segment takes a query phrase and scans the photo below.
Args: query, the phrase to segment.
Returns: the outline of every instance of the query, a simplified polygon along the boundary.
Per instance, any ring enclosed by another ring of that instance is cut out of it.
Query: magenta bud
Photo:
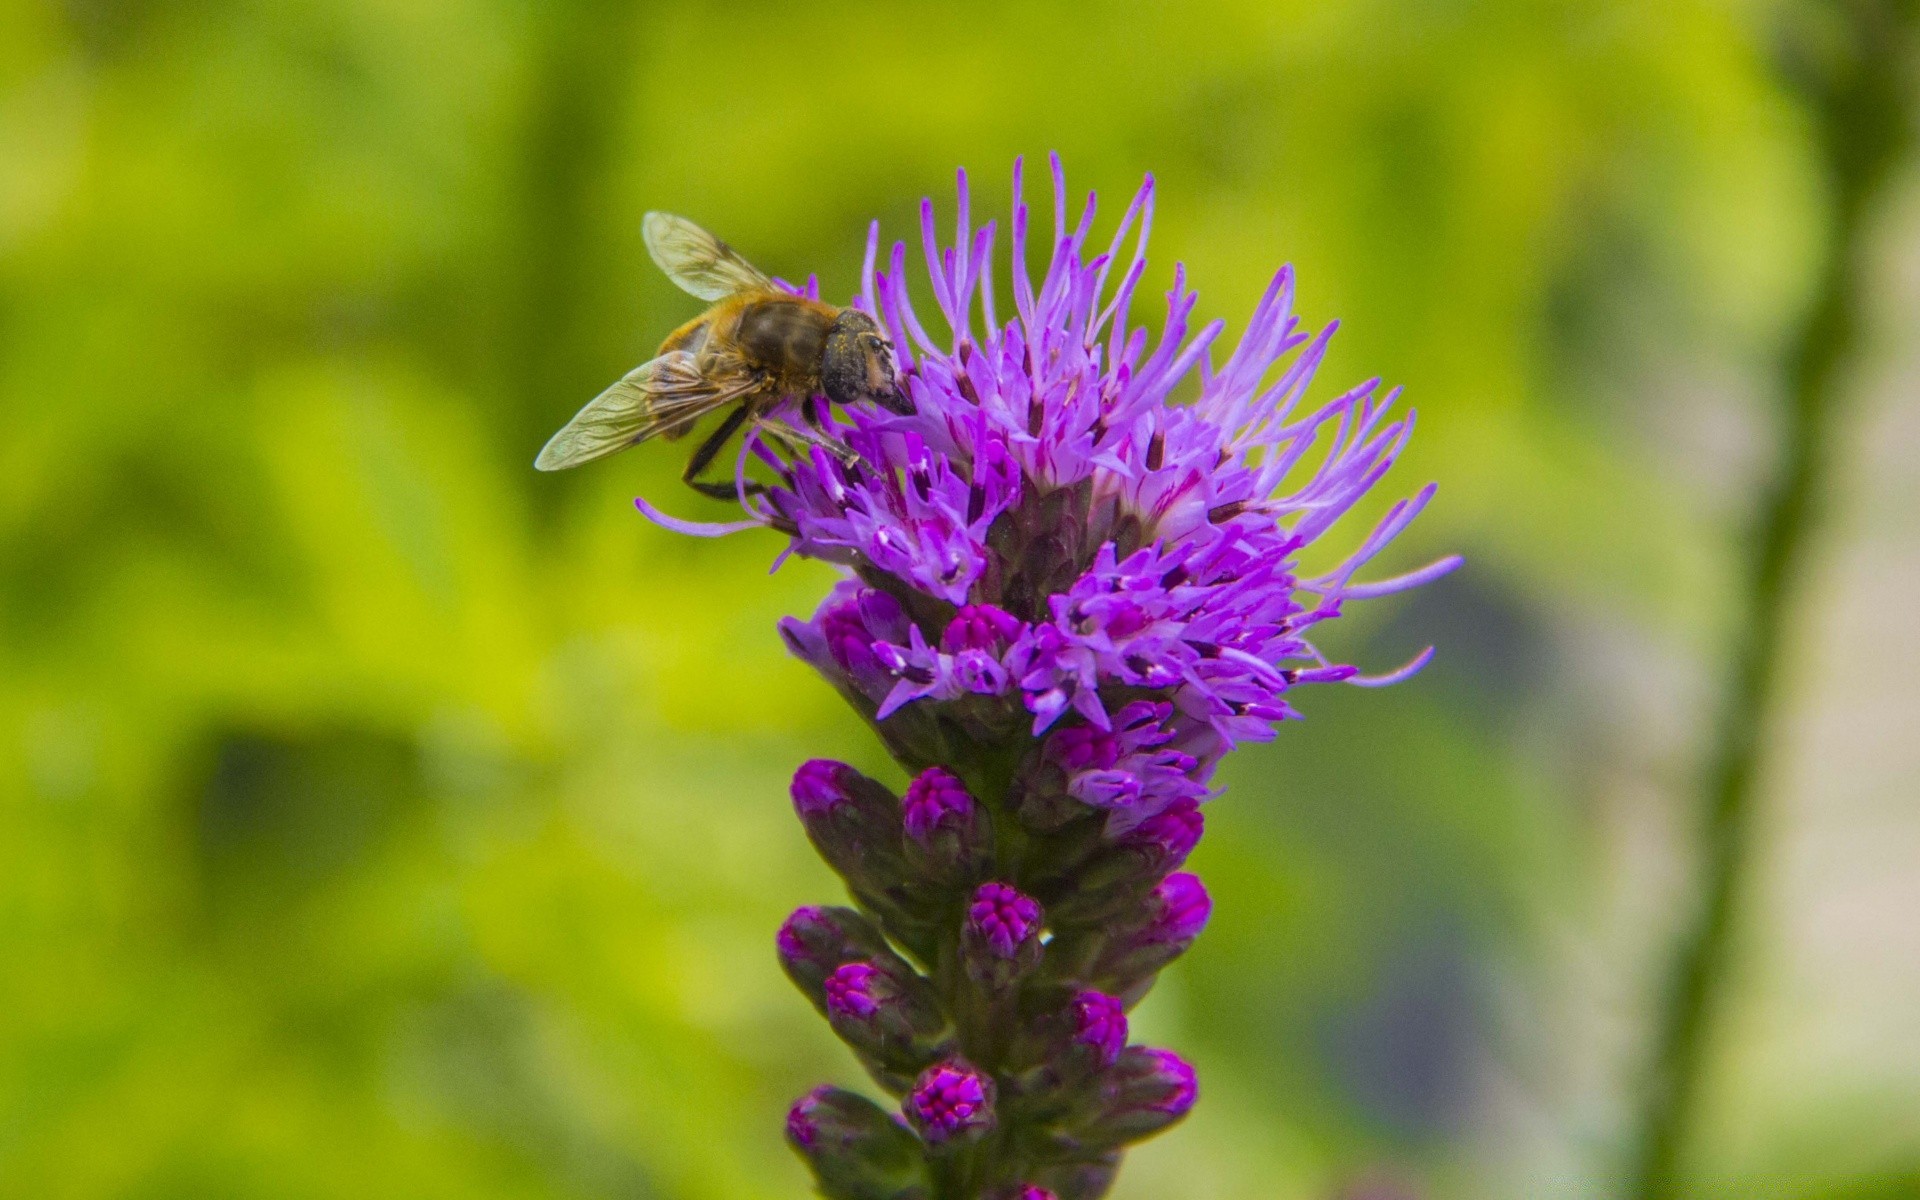
[[[992,837],[984,811],[957,776],[938,766],[923,771],[909,786],[902,803],[902,820],[906,838],[904,847],[907,866],[918,878],[951,884],[978,877]]]
[[[993,1126],[995,1086],[991,1078],[960,1058],[952,1058],[928,1068],[917,1078],[903,1105],[906,1116],[928,1146],[938,1148],[982,1135]]]
[[[942,1050],[937,1038],[947,1024],[929,984],[896,959],[889,966],[860,960],[843,964],[826,977],[821,986],[821,1005],[835,1032],[864,1058],[868,1065],[887,1079],[909,1076],[927,1065]]]
[[[805,906],[793,912],[776,935],[776,947],[783,967],[799,989],[824,1011],[824,987],[827,979],[843,965],[852,962],[881,962],[897,972],[909,969],[892,951],[881,932],[861,913],[844,907]]]
[[[1013,958],[1024,944],[1038,937],[1042,916],[1039,904],[1008,884],[987,881],[976,889],[967,914],[968,930],[994,957]]]
[[[854,771],[851,767],[833,760],[815,759],[804,763],[796,770],[790,789],[795,808],[803,820],[824,815],[853,801],[847,784],[847,777]]]
[[[867,962],[844,963],[824,980],[823,989],[826,1008],[830,1016],[858,1020],[866,1020],[876,1015],[882,1005],[894,1000],[894,991],[879,968]]]
[[[1208,922],[1212,902],[1197,876],[1182,872],[1169,875],[1147,894],[1142,916],[1108,940],[1084,978],[1090,983],[1121,998],[1130,1005],[1146,993],[1158,971],[1185,951]]]
[[[1005,883],[990,880],[975,889],[968,907],[962,932],[962,952],[968,973],[974,979],[995,988],[1004,988],[1039,964],[1042,952],[1040,940],[1044,915],[1038,902]]]
[[[1211,912],[1211,899],[1199,878],[1191,873],[1181,872],[1170,875],[1156,886],[1149,899],[1153,919],[1141,935],[1143,941],[1161,944],[1173,943],[1190,944],[1205,927]]]
[[[1196,801],[1189,798],[1181,798],[1159,813],[1143,821],[1118,840],[1118,845],[1141,859],[1141,876],[1158,879],[1181,867],[1200,839],[1204,829],[1204,818]]]
[[[903,825],[908,836],[925,846],[939,831],[970,832],[977,818],[977,805],[959,778],[945,768],[929,767],[911,782],[903,801]]]
[[[1129,1032],[1129,1022],[1124,1008],[1118,999],[1101,992],[1085,990],[1076,994],[1070,1005],[1070,1013],[1073,1021],[1070,1045],[1083,1053],[1090,1054],[1098,1067],[1109,1067],[1116,1061],[1125,1047]]]
[[[941,647],[948,655],[969,651],[985,651],[997,654],[1002,652],[1016,640],[1025,629],[1024,621],[991,604],[972,604],[961,608],[942,633]]]
[[[878,1200],[900,1196],[926,1184],[924,1158],[913,1136],[889,1113],[863,1095],[824,1085],[808,1093],[793,1105],[786,1119],[786,1136],[790,1145],[811,1167],[823,1195]]]
[[[1197,1098],[1197,1081],[1193,1068],[1177,1054],[1167,1050],[1136,1046],[1125,1049],[1113,1067],[1098,1082],[1098,1100],[1070,1124],[1069,1135],[1083,1147],[1115,1147],[1137,1141],[1166,1129],[1189,1113]]]
[[[885,895],[901,886],[908,876],[900,854],[900,802],[882,785],[843,763],[815,758],[801,765],[793,777],[791,793],[795,810],[818,852],[846,881],[857,897]]]

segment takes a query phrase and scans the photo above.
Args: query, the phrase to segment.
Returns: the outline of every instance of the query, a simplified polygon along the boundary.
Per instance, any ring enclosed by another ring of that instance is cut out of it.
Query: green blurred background
[[[1389,567],[1460,549],[1470,566],[1444,584],[1352,613],[1328,648],[1378,669],[1438,641],[1429,672],[1391,691],[1310,690],[1303,721],[1232,761],[1197,862],[1217,896],[1215,925],[1141,1010],[1143,1033],[1193,1053],[1205,1086],[1195,1117],[1133,1156],[1122,1197],[1615,1196],[1661,963],[1690,882],[1686,833],[1738,595],[1740,540],[1777,437],[1781,355],[1815,285],[1830,203],[1809,117],[1776,55],[1777,4],[1503,0],[930,6],[392,0],[0,0],[0,1194],[9,1197],[799,1197],[807,1183],[777,1135],[791,1097],[856,1069],[774,967],[770,935],[790,907],[837,894],[789,816],[784,781],[801,758],[832,754],[883,771],[872,737],[777,642],[774,620],[812,607],[833,573],[802,562],[769,577],[770,534],[709,543],[667,536],[633,513],[634,493],[709,519],[726,511],[679,488],[677,451],[641,452],[558,478],[529,468],[544,436],[697,308],[646,263],[637,218],[649,207],[691,214],[775,272],[851,292],[866,220],[909,237],[922,194],[950,213],[953,168],[973,170],[978,211],[1004,212],[1011,159],[1061,151],[1073,186],[1119,201],[1149,169],[1161,180],[1152,284],[1186,261],[1208,315],[1241,320],[1278,263],[1297,264],[1306,319],[1344,321],[1318,395],[1375,374],[1406,386],[1424,424],[1391,485],[1442,489]],[[1786,706],[1766,737],[1758,857],[1689,1173],[1700,1196],[1894,1196],[1920,1166],[1920,937],[1920,529],[1920,185],[1907,164],[1868,231],[1872,288],[1813,570],[1797,580]]]

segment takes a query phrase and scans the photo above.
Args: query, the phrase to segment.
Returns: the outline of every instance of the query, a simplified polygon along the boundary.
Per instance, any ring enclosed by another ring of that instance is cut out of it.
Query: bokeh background
[[[806,562],[769,574],[774,538],[676,539],[637,517],[633,494],[712,520],[725,510],[679,488],[677,450],[647,450],[558,478],[529,469],[545,435],[697,308],[646,263],[637,219],[649,207],[689,213],[775,272],[850,294],[867,219],[909,237],[922,194],[949,212],[954,168],[973,170],[979,209],[1004,210],[1012,158],[1062,152],[1072,185],[1118,199],[1151,170],[1161,183],[1152,283],[1187,262],[1208,316],[1241,319],[1278,263],[1296,263],[1308,321],[1342,320],[1320,395],[1376,374],[1404,385],[1423,422],[1394,486],[1442,485],[1392,566],[1460,549],[1470,565],[1440,586],[1354,611],[1329,647],[1377,669],[1437,641],[1434,667],[1405,687],[1303,693],[1307,719],[1232,760],[1197,863],[1217,895],[1215,925],[1141,1010],[1145,1035],[1193,1052],[1205,1086],[1196,1115],[1132,1157],[1123,1198],[1620,1196],[1667,962],[1698,877],[1693,837],[1757,497],[1780,448],[1784,358],[1814,297],[1836,215],[1821,127],[1780,47],[1812,9],[1737,0],[1408,0],[938,5],[465,0],[7,0],[0,4],[0,1196],[770,1199],[807,1193],[777,1129],[792,1096],[857,1070],[774,967],[770,935],[791,906],[835,895],[783,799],[792,766],[822,754],[885,771],[872,738],[778,644],[774,620],[811,609],[833,574]],[[1792,579],[1778,703],[1760,739],[1756,839],[1685,1167],[1689,1194],[1727,1198],[1920,1196],[1920,173],[1902,160],[1860,223],[1862,321],[1840,382],[1820,521]]]

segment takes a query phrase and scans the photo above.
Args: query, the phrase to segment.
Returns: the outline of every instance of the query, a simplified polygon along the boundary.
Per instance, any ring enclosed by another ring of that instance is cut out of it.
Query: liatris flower
[[[814,760],[795,774],[792,801],[810,839],[846,883],[858,909],[801,908],[776,939],[784,968],[901,1108],[892,1124],[846,1092],[812,1092],[789,1117],[789,1135],[828,1197],[1091,1199],[1109,1188],[1124,1146],[1180,1120],[1198,1096],[1193,1068],[1172,1052],[1128,1045],[1127,1010],[1206,925],[1213,901],[1197,877],[1180,870],[1201,836],[1215,769],[1225,752],[1295,716],[1294,689],[1316,683],[1388,684],[1414,673],[1429,656],[1371,679],[1324,655],[1313,639],[1349,603],[1414,587],[1454,568],[1455,557],[1389,580],[1360,582],[1360,573],[1427,505],[1432,487],[1398,502],[1332,570],[1306,575],[1299,557],[1365,498],[1402,451],[1414,424],[1369,382],[1310,412],[1300,406],[1332,332],[1303,333],[1291,313],[1292,272],[1278,271],[1233,349],[1216,356],[1222,322],[1193,327],[1196,299],[1178,268],[1158,338],[1130,322],[1155,203],[1151,180],[1133,198],[1104,249],[1092,245],[1093,202],[1071,223],[1057,159],[1048,268],[1037,282],[1026,270],[1031,224],[1016,166],[1008,275],[995,282],[995,224],[974,228],[963,174],[953,243],[942,243],[930,201],[921,208],[927,279],[945,331],[936,333],[908,301],[906,245],[881,260],[875,227],[855,303],[889,333],[911,414],[799,401],[784,416],[828,435],[802,452],[751,430],[737,468],[746,521],[705,527],[641,510],[671,528],[708,535],[762,526],[786,538],[786,552],[838,563],[848,571],[810,620],[784,620],[784,639],[867,719],[912,780],[903,797],[843,764]],[[893,1169],[901,1137],[914,1149],[918,1174]]]

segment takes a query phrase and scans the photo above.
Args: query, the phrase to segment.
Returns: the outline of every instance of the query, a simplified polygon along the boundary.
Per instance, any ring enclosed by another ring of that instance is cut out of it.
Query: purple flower
[[[824,980],[823,989],[827,1009],[830,1015],[866,1020],[875,1015],[887,998],[888,987],[881,971],[869,962],[850,962],[840,966]]]
[[[986,882],[977,887],[967,911],[967,932],[995,956],[1004,959],[1012,959],[1027,944],[1037,938],[1042,917],[1040,904],[1011,886],[1000,882]]]
[[[975,802],[958,777],[943,768],[933,767],[923,772],[911,782],[903,800],[903,821],[907,835],[923,845],[929,842],[937,830],[970,831],[975,818]]]
[[[1197,322],[1197,299],[1176,267],[1163,325],[1153,332],[1132,321],[1155,203],[1151,178],[1131,200],[1109,241],[1092,242],[1093,198],[1074,221],[1056,159],[1050,238],[1036,230],[1016,164],[1011,221],[974,226],[965,174],[951,240],[937,232],[931,201],[921,209],[928,319],[908,300],[908,247],[896,242],[883,257],[875,226],[852,307],[887,335],[906,404],[829,404],[795,396],[777,416],[822,431],[800,450],[751,424],[737,462],[765,486],[736,489],[749,521],[704,529],[640,509],[670,527],[713,534],[758,524],[785,537],[784,551],[837,564],[847,573],[809,618],[782,621],[785,643],[847,699],[914,778],[903,798],[844,764],[815,759],[795,773],[792,800],[811,841],[846,883],[859,909],[800,909],[778,936],[781,963],[882,1087],[904,1098],[900,1123],[848,1092],[818,1091],[794,1107],[787,1129],[826,1195],[931,1195],[936,1179],[1005,1200],[1106,1194],[1124,1146],[1180,1120],[1197,1097],[1193,1070],[1174,1053],[1129,1045],[1127,1011],[1207,925],[1212,901],[1196,876],[1179,871],[1200,838],[1217,764],[1239,742],[1272,738],[1302,684],[1392,684],[1428,660],[1370,679],[1321,651],[1319,627],[1356,602],[1422,585],[1459,565],[1452,556],[1395,578],[1361,581],[1361,573],[1426,507],[1431,486],[1393,504],[1355,547],[1330,553],[1314,544],[1365,501],[1406,447],[1414,421],[1373,381],[1314,406],[1305,399],[1333,332],[1303,330],[1292,313],[1293,273],[1279,270],[1231,346],[1221,321]],[[941,1149],[993,1129],[1001,1087],[1010,1129],[973,1147],[957,1175],[926,1169]],[[1028,273],[1030,235],[1047,242],[1043,277]],[[964,1045],[988,1070],[952,1056]]]
[[[1109,1066],[1116,1061],[1127,1041],[1129,1025],[1125,1010],[1119,999],[1097,991],[1083,990],[1075,995],[1070,1007],[1073,1021],[1072,1043],[1092,1051],[1099,1065]]]
[[[961,1059],[950,1059],[926,1069],[916,1080],[904,1104],[906,1116],[929,1145],[938,1145],[975,1132],[983,1132],[993,1125],[995,1086],[992,1079]]]
[[[1151,180],[1136,194],[1104,252],[1087,244],[1094,207],[1069,226],[1064,181],[1056,160],[1053,253],[1041,281],[1025,273],[1029,212],[1017,189],[1012,222],[1012,312],[1000,317],[991,267],[995,224],[972,229],[964,174],[955,244],[944,246],[923,208],[926,259],[945,334],[932,333],[907,298],[905,245],[881,262],[874,233],[855,304],[888,331],[914,411],[904,416],[861,405],[832,413],[833,430],[857,457],[839,458],[819,448],[790,461],[761,446],[757,456],[778,475],[769,495],[749,500],[750,515],[788,534],[794,552],[848,565],[959,609],[939,627],[860,607],[857,585],[787,633],[799,654],[855,682],[890,715],[908,704],[1014,692],[1039,733],[1073,712],[1094,728],[1110,728],[1104,689],[1146,691],[1218,737],[1214,751],[1270,736],[1273,723],[1296,715],[1286,695],[1297,684],[1328,681],[1389,682],[1421,666],[1370,681],[1322,656],[1311,627],[1338,616],[1344,604],[1424,584],[1458,565],[1452,557],[1394,579],[1361,584],[1356,577],[1428,504],[1431,487],[1391,506],[1377,526],[1330,571],[1303,577],[1299,555],[1364,498],[1402,453],[1414,423],[1371,381],[1309,411],[1302,403],[1333,331],[1303,332],[1292,312],[1293,273],[1278,271],[1234,348],[1216,358],[1223,322],[1192,326],[1197,299],[1178,270],[1159,338],[1129,323],[1154,205]],[[1088,802],[1117,808],[1129,800],[1117,778],[1085,781]],[[1197,377],[1197,400],[1173,404],[1175,389]]]

